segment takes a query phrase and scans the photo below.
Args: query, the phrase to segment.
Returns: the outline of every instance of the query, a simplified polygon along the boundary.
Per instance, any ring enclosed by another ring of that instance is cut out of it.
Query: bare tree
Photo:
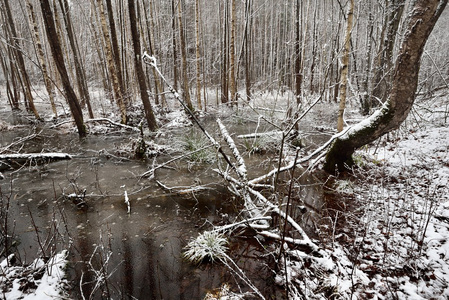
[[[448,0],[416,0],[413,5],[412,8],[405,21],[405,35],[396,62],[391,90],[388,95],[388,99],[384,105],[371,116],[357,125],[348,129],[345,133],[336,139],[328,151],[326,157],[324,168],[327,171],[333,173],[336,169],[344,170],[347,165],[352,165],[352,155],[355,150],[375,140],[385,134],[399,127],[406,118],[413,105],[417,88],[420,65],[420,60],[427,40],[442,12],[447,4]]]
[[[236,27],[236,5],[235,0],[231,0],[231,23],[230,50],[229,48],[230,54],[230,69],[229,73],[230,79],[231,104],[232,105],[237,104],[237,93],[236,70],[236,57],[235,53]]]
[[[343,51],[341,71],[340,80],[340,87],[339,106],[337,124],[337,131],[341,132],[343,130],[344,122],[344,113],[346,105],[347,89],[348,76],[349,60],[351,40],[351,35],[353,24],[354,0],[350,0],[348,10],[346,33],[344,47]]]
[[[202,110],[201,93],[201,68],[200,35],[200,25],[199,27],[200,19],[200,5],[199,0],[195,0],[195,29],[196,45],[195,49],[196,49],[196,90],[197,105],[199,110]]]
[[[17,65],[24,91],[26,101],[26,105],[30,111],[34,114],[37,119],[41,119],[34,104],[34,99],[31,90],[31,84],[23,56],[21,46],[19,42],[21,39],[18,35],[16,29],[14,21],[9,3],[9,0],[3,0],[3,4],[4,8],[2,11],[5,15],[7,29],[10,33],[10,41],[9,45],[12,49],[13,54]]]
[[[134,53],[134,63],[142,101],[148,126],[151,131],[155,131],[158,127],[153,111],[150,101],[147,89],[146,80],[142,65],[141,56],[141,49],[139,32],[137,27],[136,20],[136,12],[134,0],[128,0],[128,5],[130,24],[131,29],[132,41]]]
[[[39,61],[40,66],[44,80],[45,87],[49,96],[50,103],[54,116],[57,117],[58,115],[56,108],[55,101],[55,97],[54,88],[49,75],[44,52],[39,32],[39,30],[34,8],[30,0],[27,0],[27,7],[29,20],[32,28],[34,44],[35,44],[36,51]]]
[[[92,110],[89,92],[87,85],[85,72],[84,65],[80,56],[77,39],[73,31],[73,28],[71,14],[67,0],[59,0],[59,4],[62,11],[63,18],[65,25],[70,47],[73,55],[75,68],[78,91],[81,101],[81,106],[87,105],[90,118],[95,118]]]
[[[391,87],[390,83],[392,78],[393,64],[393,54],[397,33],[402,15],[404,10],[405,0],[386,0],[386,9],[387,9],[381,34],[381,38],[377,55],[375,62],[374,71],[372,93],[370,102],[371,106],[377,106],[386,101],[389,91]]]
[[[121,117],[121,122],[126,125],[127,121],[127,115],[126,106],[123,95],[122,87],[119,81],[119,74],[120,70],[116,64],[114,57],[110,35],[107,21],[106,20],[104,7],[103,0],[96,0],[99,7],[99,13],[101,21],[101,26],[103,34],[104,45],[105,53],[106,51],[107,65],[109,70],[109,74],[112,78],[112,84],[114,95],[115,100],[117,103],[120,111]]]
[[[79,136],[82,137],[86,136],[87,132],[84,124],[82,111],[76,95],[71,85],[70,81],[64,61],[63,54],[56,30],[53,14],[48,0],[41,0],[40,3],[48,40],[53,58],[59,73],[63,86],[65,94],[65,97],[68,103],[77,127]]]
[[[187,107],[191,110],[193,110],[193,106],[191,101],[189,87],[188,73],[187,70],[188,69],[187,62],[187,54],[185,37],[183,20],[182,15],[182,9],[183,1],[178,1],[178,18],[179,36],[180,40],[181,60],[182,62],[181,67],[182,77],[181,75],[183,96],[185,103],[186,101]]]

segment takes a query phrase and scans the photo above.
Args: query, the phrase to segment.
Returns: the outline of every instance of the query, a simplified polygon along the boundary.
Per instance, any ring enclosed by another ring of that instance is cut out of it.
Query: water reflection
[[[223,217],[231,216],[236,213],[236,206],[223,189],[214,184],[207,193],[180,196],[167,193],[152,181],[141,180],[139,176],[148,170],[148,163],[117,158],[111,153],[122,144],[128,142],[127,137],[110,135],[104,137],[90,136],[80,141],[76,134],[61,135],[46,128],[45,133],[25,145],[24,152],[57,151],[74,154],[74,160],[53,162],[46,165],[28,165],[19,170],[4,173],[10,180],[0,182],[3,193],[13,195],[14,203],[10,210],[11,219],[15,219],[15,233],[21,241],[19,249],[23,260],[30,261],[40,252],[42,243],[45,251],[69,247],[71,251],[71,274],[74,284],[72,298],[81,299],[81,293],[88,299],[90,295],[95,299],[202,299],[207,291],[227,282],[235,286],[240,284],[243,290],[248,290],[237,277],[220,265],[193,266],[184,261],[181,255],[182,249],[190,239],[213,224],[223,222]],[[254,278],[257,286],[265,295],[274,295],[278,292],[267,278],[272,278],[272,271],[266,263],[266,253],[260,253],[260,244],[253,244],[237,239],[232,246],[239,266],[249,272],[249,277]],[[199,180],[204,184],[217,183],[220,179],[209,170],[183,167],[179,165],[177,169],[159,169],[156,178],[171,186],[188,186]],[[321,195],[318,189],[303,189],[295,197],[306,201],[312,210],[321,208]],[[253,174],[269,172],[278,161],[262,164],[259,157],[253,156],[246,161]],[[1,146],[11,143],[18,136],[26,136],[30,134],[29,130],[24,129],[1,133]],[[86,210],[80,210],[67,195],[73,193],[81,194],[85,189]],[[131,204],[131,213],[127,214],[127,208],[124,202],[124,190],[128,193]],[[298,184],[305,185],[314,185],[308,178]],[[296,218],[302,218],[302,212],[297,211]],[[108,280],[100,281],[101,275]],[[33,215],[34,225],[30,222]]]

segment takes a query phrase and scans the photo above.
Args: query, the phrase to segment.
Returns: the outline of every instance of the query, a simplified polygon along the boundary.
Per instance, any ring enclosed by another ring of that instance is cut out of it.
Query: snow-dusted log
[[[94,119],[90,119],[85,121],[85,123],[98,122],[105,122],[115,126],[123,128],[129,130],[140,132],[140,129],[136,127],[131,126],[115,122],[107,118],[96,118]]]
[[[61,160],[72,159],[72,155],[65,153],[21,153],[19,154],[0,154],[0,160],[27,160],[42,159],[57,160]]]
[[[255,133],[250,134],[240,135],[237,136],[238,139],[247,139],[265,137],[272,137],[276,138],[278,137],[282,137],[283,132],[281,131],[271,131],[267,132]]]
[[[325,143],[307,156],[300,159],[295,163],[298,165],[305,163],[318,156],[323,154],[326,149],[337,139],[341,136],[346,134],[352,127],[347,127],[341,132],[334,135]],[[265,174],[259,177],[253,179],[248,182],[252,186],[269,179],[273,177],[278,173],[287,171],[291,169],[296,166],[295,165],[293,161],[285,166],[280,168],[276,168]]]
[[[11,169],[18,166],[20,167],[25,164],[29,162],[37,163],[37,164],[49,162],[59,160],[65,160],[70,159],[73,157],[66,153],[25,153],[23,154],[19,153],[17,154],[0,154],[0,170],[4,170]]]
[[[171,193],[173,193],[177,195],[183,195],[190,194],[203,191],[206,190],[212,190],[212,188],[204,186],[181,186],[169,187],[165,185],[161,182],[157,180],[156,179],[156,183],[163,189]]]
[[[215,120],[219,126],[219,127],[221,134],[231,150],[235,159],[237,163],[237,165],[235,169],[239,177],[243,182],[247,182],[247,171],[246,166],[244,160],[236,146],[233,140],[229,134],[226,128],[223,124],[220,119]]]

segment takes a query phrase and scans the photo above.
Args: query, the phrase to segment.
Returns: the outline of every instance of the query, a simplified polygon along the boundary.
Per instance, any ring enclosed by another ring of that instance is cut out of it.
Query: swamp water
[[[43,249],[47,256],[51,250],[70,248],[70,275],[73,282],[73,298],[80,298],[80,288],[87,299],[95,291],[95,299],[202,299],[207,292],[228,282],[238,292],[238,283],[245,292],[249,290],[235,275],[219,264],[193,266],[182,258],[183,247],[200,232],[211,228],[210,224],[224,224],[237,214],[239,204],[232,200],[219,176],[208,169],[178,165],[176,169],[158,169],[155,178],[168,186],[192,186],[199,181],[209,189],[195,194],[180,195],[164,191],[152,180],[140,177],[153,163],[121,158],[116,153],[122,144],[128,142],[129,137],[122,133],[95,136],[91,135],[81,141],[76,134],[61,134],[46,128],[32,139],[26,142],[20,152],[64,152],[73,155],[73,160],[57,161],[41,165],[29,164],[18,170],[4,172],[5,180],[0,181],[2,200],[11,202],[8,217],[16,242],[16,247],[23,261],[29,262]],[[273,274],[262,253],[250,242],[236,238],[230,246],[234,259],[265,296],[281,297],[272,280]],[[20,137],[24,137],[36,132],[24,128],[0,132],[0,147],[5,147]],[[302,189],[303,196],[310,199],[310,206],[319,205],[321,196],[316,184],[311,183],[311,188]],[[257,165],[257,156],[254,161],[247,163],[263,173],[272,167]],[[130,201],[130,213],[125,202],[125,191]],[[13,124],[21,121],[2,116]],[[76,200],[69,194],[84,195]],[[108,279],[102,282],[98,280],[103,277]]]

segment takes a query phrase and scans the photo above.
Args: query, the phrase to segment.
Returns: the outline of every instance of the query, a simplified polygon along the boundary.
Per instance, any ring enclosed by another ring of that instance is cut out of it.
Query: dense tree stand
[[[374,141],[385,134],[398,128],[407,117],[413,105],[417,88],[421,56],[428,38],[436,22],[447,4],[448,0],[420,0],[415,2],[413,9],[407,20],[406,31],[399,55],[396,63],[392,86],[387,102],[371,116],[348,130],[347,133],[336,139],[327,152],[324,168],[327,172],[332,173],[337,170],[342,171],[352,164],[352,155],[356,149]]]

